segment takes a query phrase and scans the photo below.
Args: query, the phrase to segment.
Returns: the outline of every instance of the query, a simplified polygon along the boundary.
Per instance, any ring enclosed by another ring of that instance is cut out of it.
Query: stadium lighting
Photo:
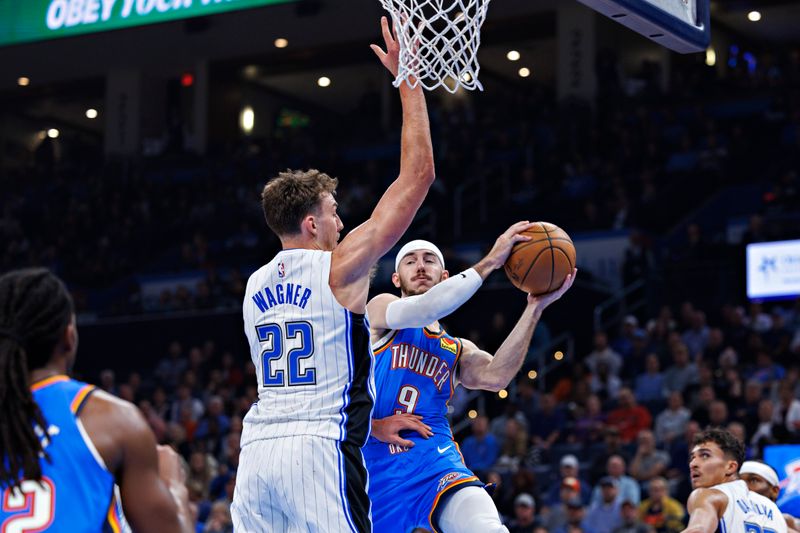
[[[18,78],[17,83],[20,86],[25,87],[23,86],[28,86],[30,83],[30,79],[27,77],[22,76]]]
[[[529,77],[531,73],[529,69],[525,67],[521,67],[518,72],[519,76],[525,78]]]
[[[520,59],[521,55],[518,51],[514,50],[512,50],[507,53],[507,59],[511,61],[517,61]]]
[[[243,132],[247,135],[251,134],[254,128],[255,118],[254,109],[248,105],[243,108],[240,114],[240,126]]]
[[[559,351],[556,351],[554,354],[554,359],[559,361],[563,359],[564,355],[563,352]]]
[[[500,399],[504,399],[508,397],[508,393],[507,390],[503,389],[497,392]]]
[[[94,119],[97,118],[98,114],[97,110],[93,108],[86,109],[85,116],[90,119]]]
[[[707,66],[711,67],[715,66],[716,62],[716,53],[713,47],[709,47],[706,51],[706,56],[705,61]]]
[[[318,86],[321,87],[325,88],[331,86],[331,79],[325,76],[321,76],[317,81]]]
[[[60,134],[59,130],[55,128],[52,128],[47,130],[47,136],[53,139],[57,138]]]
[[[532,370],[528,372],[528,376],[530,380],[536,379],[536,378],[538,375],[538,373],[534,370]]]
[[[761,20],[762,16],[760,12],[758,11],[752,11],[748,13],[747,18],[752,22],[757,22]]]
[[[274,44],[275,47],[280,49],[285,48],[287,47],[289,43],[287,39],[283,38],[279,38],[275,39]]]
[[[476,410],[473,409],[468,412],[468,418],[473,419],[477,418],[478,414]]]

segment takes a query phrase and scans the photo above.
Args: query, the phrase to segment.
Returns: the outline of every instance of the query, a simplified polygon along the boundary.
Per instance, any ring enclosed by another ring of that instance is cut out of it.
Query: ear
[[[738,473],[739,467],[739,465],[737,461],[728,461],[726,468],[725,475],[726,477],[730,477]]]
[[[394,274],[393,272],[391,279],[393,284],[396,288],[400,288],[400,280],[399,275],[395,272]]]
[[[303,219],[301,223],[301,232],[309,235],[313,237],[317,236],[317,227],[315,217],[311,214],[307,214]]]
[[[449,278],[449,271],[447,270],[443,270],[442,273],[441,280],[443,281]]]
[[[771,486],[770,488],[771,500],[776,501],[778,497],[778,495],[780,491],[780,487],[778,486]]]

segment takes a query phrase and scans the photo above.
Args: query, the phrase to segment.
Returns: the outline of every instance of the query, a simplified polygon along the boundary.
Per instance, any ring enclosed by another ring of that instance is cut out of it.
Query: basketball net
[[[398,74],[393,85],[398,88],[403,81],[413,88],[420,84],[429,91],[441,86],[453,94],[461,87],[470,90],[484,90],[477,77],[480,69],[477,58],[480,41],[480,29],[484,21],[490,0],[380,0],[384,8],[391,13],[395,33],[400,49]]]

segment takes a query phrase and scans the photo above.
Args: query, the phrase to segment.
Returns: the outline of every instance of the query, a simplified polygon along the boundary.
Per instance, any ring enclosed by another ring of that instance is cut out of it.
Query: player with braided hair
[[[135,406],[67,376],[75,360],[78,338],[72,299],[61,280],[45,269],[24,269],[10,272],[0,277],[0,403],[4,411],[0,421],[0,521],[4,531],[128,531],[127,519],[137,531],[188,532],[194,530],[189,522],[188,495],[183,482],[183,471],[177,455],[169,448],[156,446],[155,439],[144,418]]]

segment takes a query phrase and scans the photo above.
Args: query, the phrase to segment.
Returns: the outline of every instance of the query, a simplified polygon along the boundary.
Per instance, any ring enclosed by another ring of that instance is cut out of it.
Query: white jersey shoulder
[[[313,435],[345,441],[347,415],[346,408],[352,399],[348,395],[354,380],[353,321],[359,318],[338,303],[329,285],[331,252],[301,249],[279,251],[273,260],[256,271],[249,278],[243,303],[244,328],[258,380],[258,399],[244,418],[242,445],[258,439],[303,435]]]
[[[787,533],[787,525],[782,514],[774,502],[763,496],[749,490],[743,479],[712,486],[711,488],[724,493],[728,498],[728,503],[724,513],[720,520],[718,532],[723,533]]]

